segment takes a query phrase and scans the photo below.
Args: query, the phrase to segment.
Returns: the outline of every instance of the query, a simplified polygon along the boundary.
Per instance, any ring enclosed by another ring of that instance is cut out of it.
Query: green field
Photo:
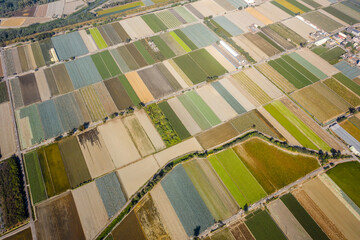
[[[358,85],[350,79],[343,74],[342,73],[338,73],[333,76],[336,79],[351,90],[355,93],[360,96],[360,86]]]
[[[317,77],[309,71],[299,63],[295,60],[289,56],[287,55],[285,55],[281,57],[283,59],[295,69],[303,75],[309,80],[313,83],[320,80],[319,79],[318,77]]]
[[[328,240],[329,239],[325,233],[322,230],[308,213],[301,205],[291,193],[289,193],[281,197],[281,200],[291,212],[293,215],[298,221],[310,236],[314,239],[324,240]]]
[[[360,207],[360,194],[359,196],[360,188],[360,163],[356,161],[354,162],[349,162],[340,164],[333,168],[328,171],[327,172],[328,176],[350,197],[355,204]]]
[[[179,30],[175,30],[174,33],[189,47],[192,51],[198,49],[198,48],[182,31],[178,29]]]
[[[90,33],[99,49],[103,49],[108,47],[108,46],[97,28],[92,28],[88,31],[90,31]]]
[[[272,4],[279,8],[287,13],[292,16],[295,16],[296,14],[287,8],[275,1],[271,1]]]
[[[197,84],[207,80],[207,74],[200,67],[188,54],[181,56],[173,59],[175,62],[180,68],[194,84]]]
[[[46,196],[45,188],[41,171],[41,168],[38,160],[37,151],[33,151],[24,155],[26,171],[29,184],[30,184],[30,188],[32,199],[32,200],[34,204],[43,200],[47,199],[47,194]]]
[[[239,206],[243,208],[246,204],[249,205],[259,200],[267,195],[265,191],[246,167],[241,160],[232,149],[228,149],[210,157],[209,156],[209,160],[212,165],[226,186],[233,195],[234,199],[238,202]]]
[[[151,39],[159,49],[163,56],[167,59],[175,57],[175,54],[170,48],[162,39],[160,36],[152,36]]]
[[[130,98],[132,102],[135,106],[139,104],[141,102],[139,98],[135,92],[131,85],[127,79],[124,75],[121,75],[118,77],[120,81],[126,92]]]
[[[106,79],[110,78],[111,76],[100,54],[101,53],[96,53],[98,54],[91,55],[91,57],[95,65],[101,76],[103,80]]]
[[[185,139],[191,136],[190,134],[176,114],[167,102],[166,101],[158,104],[158,105],[168,120],[171,124],[174,129],[181,139]]]
[[[257,211],[247,216],[247,219],[245,223],[255,238],[257,240],[285,240],[287,239],[281,230],[276,224],[270,215],[266,210],[257,210]]]
[[[359,21],[353,18],[348,15],[337,9],[332,6],[330,6],[323,9],[324,10],[334,16],[342,20],[350,25],[352,25],[359,22]]]
[[[38,149],[37,152],[44,180],[47,193],[49,197],[59,194],[65,191],[70,188],[69,182],[62,159],[61,154],[59,148],[57,144],[52,144],[42,148]]]
[[[294,153],[296,152],[288,152],[259,138],[253,138],[235,147],[234,149],[241,158],[246,166],[268,194],[289,184],[304,176],[319,167],[319,163],[315,157]]]
[[[161,109],[156,103],[149,105],[144,109],[152,121],[167,147],[169,147],[178,143],[182,141],[178,134],[175,130],[172,125],[164,114]]]
[[[316,150],[319,148],[313,143],[312,143],[296,125],[290,119],[286,117],[285,113],[282,113],[281,110],[274,105],[270,104],[264,107],[287,131],[302,145],[302,146]]]
[[[284,24],[280,23],[276,23],[274,24],[268,25],[270,29],[271,29],[277,33],[285,39],[291,39],[295,44],[300,45],[300,43],[302,43],[306,42],[306,39],[305,39],[291,29],[285,26]]]
[[[311,9],[302,4],[295,0],[285,0],[288,2],[300,9],[305,12],[307,12],[311,11]]]
[[[331,147],[326,143],[316,134],[293,113],[283,104],[279,101],[277,101],[272,103],[279,111],[282,115],[286,117],[292,124],[299,129],[304,133],[306,137],[319,147],[319,148],[323,150],[330,151]]]
[[[325,47],[321,46],[317,46],[319,47],[312,48],[311,50],[318,55],[324,59],[331,64],[336,64],[341,58],[339,57],[345,53],[346,52],[342,48],[337,46],[333,48],[329,49]]]
[[[178,96],[178,98],[182,104],[196,122],[198,125],[202,130],[206,130],[212,127],[212,126],[208,120],[207,119],[205,115],[201,112],[197,106],[186,94]]]
[[[186,52],[190,52],[192,51],[190,47],[186,45],[186,43],[174,32],[170,32],[170,34],[176,41]]]
[[[139,7],[144,6],[144,3],[140,1],[135,1],[137,2],[133,2],[118,6],[104,10],[98,11],[97,13],[99,16],[104,15],[113,14],[118,12],[122,12],[127,10]]]
[[[225,202],[223,202],[222,196],[219,195],[214,186],[212,186],[210,181],[202,168],[197,160],[184,163],[183,166],[193,184],[199,193],[204,202],[216,221],[223,220],[232,216],[234,214],[227,207]]]
[[[360,105],[360,98],[355,94],[341,84],[335,79],[333,78],[332,78],[325,80],[323,83],[335,92],[341,97],[353,106],[355,107],[359,105]]]
[[[190,57],[206,72],[208,76],[220,76],[226,73],[227,73],[227,71],[211,54],[204,49],[201,49],[196,51],[189,53]]]
[[[208,105],[206,103],[195,91],[189,91],[191,92],[187,92],[186,94],[196,106],[199,110],[205,117],[212,126],[214,126],[221,123],[221,121]]]
[[[121,74],[121,72],[118,66],[115,61],[111,55],[109,51],[103,51],[105,52],[101,52],[100,54],[104,63],[106,66],[111,76],[115,76]]]
[[[278,72],[292,84],[297,88],[299,89],[311,84],[311,81],[304,76],[285,61],[280,58],[275,60],[271,60],[267,63],[272,67]]]
[[[9,101],[9,99],[6,83],[5,81],[1,82],[0,83],[0,104],[4,102]]]
[[[155,61],[151,55],[146,49],[146,48],[141,41],[136,41],[138,42],[134,42],[134,44],[137,49],[144,58],[146,60],[147,64],[151,65],[155,63]]]
[[[265,33],[259,32],[258,35],[269,43],[274,47],[281,52],[285,50],[276,43],[264,34]]]
[[[167,28],[163,22],[154,14],[148,14],[146,15],[140,16],[153,31],[155,33],[166,30]]]

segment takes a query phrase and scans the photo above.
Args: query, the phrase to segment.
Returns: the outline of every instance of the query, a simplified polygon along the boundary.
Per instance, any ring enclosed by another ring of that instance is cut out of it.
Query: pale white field
[[[184,88],[188,88],[190,86],[187,83],[179,73],[180,72],[176,71],[172,64],[170,63],[171,59],[169,60],[167,60],[163,62],[164,65],[174,77],[183,89]]]
[[[220,81],[220,82],[225,89],[239,102],[241,106],[242,106],[248,111],[249,111],[255,108],[255,107],[250,100],[239,91],[238,88],[236,88],[230,80],[229,78],[225,78],[221,80]]]
[[[139,122],[145,131],[147,135],[152,143],[155,149],[158,151],[165,148],[166,146],[162,139],[160,135],[152,123],[150,119],[146,113],[144,109],[139,110],[141,111],[136,111],[135,114]]]
[[[196,138],[191,138],[189,139],[184,141],[164,150],[158,153],[154,154],[154,156],[158,163],[160,167],[164,166],[165,164],[171,160],[176,159],[176,158],[191,152],[197,151],[201,151],[203,150]]]
[[[110,115],[118,111],[118,110],[113,100],[103,82],[100,82],[93,85],[95,90],[96,91],[100,101],[104,108],[104,109],[108,115]]]
[[[162,184],[157,184],[152,190],[150,193],[155,205],[160,215],[160,218],[162,222],[165,226],[169,233],[171,237],[171,239],[178,240],[188,239],[188,237],[181,223],[164,190],[161,185]]]
[[[35,72],[35,76],[40,95],[41,101],[45,101],[51,98],[51,94],[43,69],[41,69]]]
[[[225,15],[226,19],[227,18],[245,32],[247,32],[249,31],[248,27],[253,24],[255,24],[261,27],[265,26],[264,23],[259,20],[246,11],[242,10],[243,11],[235,11]]]
[[[196,122],[182,104],[177,98],[171,98],[173,99],[169,99],[168,102],[170,106],[178,117],[185,127],[189,132],[192,135],[194,135],[202,131],[201,130],[201,129]]]
[[[245,37],[242,35],[232,38],[235,42],[237,44],[247,52],[249,53],[252,58],[256,61],[260,61],[265,59],[269,57],[260,49]]]
[[[98,129],[104,140],[106,146],[114,163],[116,168],[118,168],[133,162],[141,158],[141,157],[133,142],[124,125],[121,119],[117,118],[106,123],[98,127]]]
[[[90,53],[94,52],[98,50],[96,45],[94,41],[91,36],[92,35],[88,35],[85,30],[80,30],[79,33],[85,44]]]
[[[317,30],[295,17],[293,17],[282,22],[283,24],[297,33],[301,36],[309,41],[312,41],[309,35],[311,32],[315,32]]]
[[[83,154],[90,173],[93,179],[114,170],[115,167],[107,148],[101,135],[102,134],[92,134],[91,137],[89,136],[86,138],[81,134],[77,136],[79,144]],[[97,132],[97,129],[92,130]]]
[[[128,197],[132,196],[137,190],[141,187],[156,173],[159,168],[159,166],[156,161],[153,155],[151,155],[139,161],[138,161],[118,170],[117,171],[119,177],[123,187]]]
[[[237,114],[233,109],[222,97],[211,85],[206,85],[196,90],[197,92],[201,97],[217,115],[221,121],[226,121],[237,116]]]
[[[281,97],[283,94],[280,90],[265,77],[254,68],[247,68],[249,69],[244,70],[245,74],[250,77],[252,81],[253,81],[273,99],[275,99]]]
[[[80,220],[86,239],[93,239],[107,223],[108,217],[106,210],[104,206],[100,195],[96,186],[95,181],[94,181],[73,190],[72,191],[73,196]]]
[[[284,11],[274,5],[269,1],[266,2],[254,8],[257,10],[265,16],[272,20],[274,22],[282,21],[283,20],[292,16],[290,15]]]
[[[288,238],[288,239],[295,240],[310,240],[312,239],[306,231],[293,215],[285,205],[280,199],[276,199],[278,200],[273,201],[267,205],[268,208],[272,217],[280,228],[285,234]]]
[[[0,133],[1,131],[0,138],[0,147],[1,153],[4,158],[12,155],[16,150],[16,145],[14,129],[13,121],[11,115],[12,115],[10,102],[5,102],[1,104],[0,105]]]
[[[227,11],[215,2],[211,0],[201,0],[193,3],[192,2],[193,7],[197,10],[205,17],[210,16],[214,16],[218,15],[223,14]]]
[[[131,18],[130,18],[120,21],[120,23],[132,39],[137,39],[152,35],[154,34],[152,30],[150,28],[143,20],[140,16],[135,17]]]

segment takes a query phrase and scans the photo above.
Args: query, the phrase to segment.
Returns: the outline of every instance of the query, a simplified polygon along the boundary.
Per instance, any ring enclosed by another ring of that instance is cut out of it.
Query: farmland
[[[281,188],[314,170],[319,166],[317,160],[313,157],[286,151],[257,138],[254,138],[239,145],[234,148],[235,151],[243,161],[245,165],[250,171],[268,194],[272,193],[277,189]]]
[[[249,215],[245,223],[249,229],[256,239],[270,239],[268,238],[275,239],[286,239],[286,238],[280,229],[272,219],[269,213],[265,210],[259,210]]]
[[[329,239],[323,231],[312,218],[309,214],[301,205],[291,193],[289,193],[281,197],[281,200],[291,212],[294,216],[299,222],[302,226],[313,239]]]
[[[357,194],[359,185],[357,183],[359,182],[358,173],[360,169],[359,163],[355,162],[348,162],[350,163],[345,163],[340,165],[329,171],[327,173],[332,180],[359,206],[360,206],[360,200],[358,194]]]

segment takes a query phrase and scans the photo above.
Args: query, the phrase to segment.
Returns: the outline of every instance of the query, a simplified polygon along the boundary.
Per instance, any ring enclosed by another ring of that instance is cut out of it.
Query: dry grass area
[[[5,27],[16,27],[20,26],[25,22],[26,18],[10,18],[8,19],[3,19],[1,22],[0,26]]]

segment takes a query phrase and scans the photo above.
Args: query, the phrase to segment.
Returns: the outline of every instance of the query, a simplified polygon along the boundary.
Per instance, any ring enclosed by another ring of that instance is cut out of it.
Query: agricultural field
[[[319,164],[316,158],[311,156],[293,152],[289,152],[258,138],[253,138],[239,145],[234,148],[235,151],[243,161],[245,165],[250,171],[268,194],[272,193],[277,189],[279,189],[298,179],[319,167]]]
[[[329,49],[322,46],[317,46],[319,47],[312,48],[311,50],[318,55],[324,59],[331,64],[335,64],[342,58],[340,58],[345,52],[343,49],[337,46]]]
[[[351,105],[344,100],[336,94],[325,85],[321,83],[317,83],[310,86],[302,89],[290,95],[298,103],[313,115],[316,119],[322,123],[325,123],[334,118],[346,112]]]
[[[73,196],[71,192],[67,192],[63,194],[54,198],[49,201],[40,204],[36,206],[37,220],[35,224],[36,228],[36,233],[39,238],[44,239],[69,239],[74,237],[77,239],[85,239],[84,231],[83,231],[79,217],[74,200]]]
[[[309,13],[308,13],[304,15],[304,18],[312,23],[318,27],[322,29],[327,32],[331,32],[334,31],[339,28],[343,25],[339,23],[325,15],[317,11]]]
[[[288,132],[294,136],[296,140],[305,147],[313,149],[322,149],[328,151],[330,150],[330,147],[315,133],[305,124],[289,109],[283,104],[279,101],[276,101],[264,107],[276,120],[286,128]]]
[[[279,227],[276,224],[270,215],[266,210],[258,210],[248,215],[245,223],[255,238],[256,239],[262,240],[271,239],[286,239],[285,235],[283,233]]]
[[[63,35],[56,36],[51,38],[51,40],[59,60],[66,60],[72,57],[75,57],[83,55],[88,53],[89,52],[86,46],[79,33],[80,32],[74,32]]]
[[[204,149],[210,149],[222,144],[232,139],[233,139],[239,135],[239,132],[229,123],[225,123],[211,129],[201,133],[200,134],[196,136],[196,138]]]
[[[335,92],[346,101],[353,106],[356,107],[359,105],[360,105],[360,99],[356,94],[351,91],[346,87],[340,83],[340,82],[333,78],[331,78],[324,81],[324,84]]]
[[[270,57],[271,56],[278,54],[283,51],[283,49],[270,39],[262,33],[252,34],[254,33],[246,33],[244,36],[250,41],[254,44],[260,49],[268,56]]]
[[[116,173],[112,171],[112,173],[106,175],[99,178],[95,180],[96,186],[100,194],[100,196],[105,207],[108,217],[111,218],[115,214],[123,207],[126,202],[126,197],[123,192],[118,178]]]
[[[354,9],[348,8],[348,7],[341,4],[338,5],[330,6],[323,9],[323,10],[336,17],[340,19],[350,25],[352,25],[359,22],[359,13],[355,11],[353,13],[352,10]]]
[[[302,239],[311,239],[310,235],[304,229],[282,201],[279,199],[277,199],[268,204],[267,207],[268,208],[271,215],[274,220],[289,239],[293,239],[297,238]]]
[[[352,238],[360,235],[359,230],[356,226],[359,224],[359,220],[341,201],[319,178],[315,178],[305,184],[304,184],[303,188],[305,192],[314,202],[318,207],[336,226],[346,238]]]
[[[132,9],[144,6],[144,3],[140,1],[136,1],[138,2],[133,2],[126,4],[111,8],[103,10],[98,11],[97,13],[99,16],[108,15],[112,14],[119,13]]]
[[[121,72],[116,63],[110,54],[110,52],[109,51],[105,51],[100,53],[92,55],[91,57],[103,80],[108,78],[113,77],[120,74]]]
[[[208,158],[211,164],[226,186],[240,207],[242,208],[256,202],[267,195],[265,191],[246,167],[242,161],[237,155],[233,149],[229,149]]]
[[[349,163],[345,163],[341,164],[330,170],[326,173],[354,202],[357,206],[360,206],[360,199],[357,193],[358,193],[359,180],[358,173],[360,169],[360,166],[358,162],[347,162]]]
[[[146,240],[146,237],[145,237],[140,224],[134,212],[132,211],[117,227],[113,230],[112,235],[114,239],[122,239],[120,238],[139,240]]]
[[[12,112],[11,111],[11,107],[10,102],[2,102],[4,103],[0,103],[0,130],[2,134],[0,136],[0,156],[3,157],[7,157],[12,155],[16,150],[16,145],[14,128],[14,124],[11,117]]]
[[[161,183],[161,185],[165,192],[185,230],[188,236],[198,235],[202,231],[211,226],[214,222],[214,218],[194,186],[193,185],[184,168],[181,164],[171,171],[164,179]]]
[[[340,61],[340,62],[334,65],[334,67],[335,67],[344,74],[344,75],[350,79],[353,79],[359,76],[360,74],[360,70],[355,66],[351,66],[350,64],[345,61]]]

